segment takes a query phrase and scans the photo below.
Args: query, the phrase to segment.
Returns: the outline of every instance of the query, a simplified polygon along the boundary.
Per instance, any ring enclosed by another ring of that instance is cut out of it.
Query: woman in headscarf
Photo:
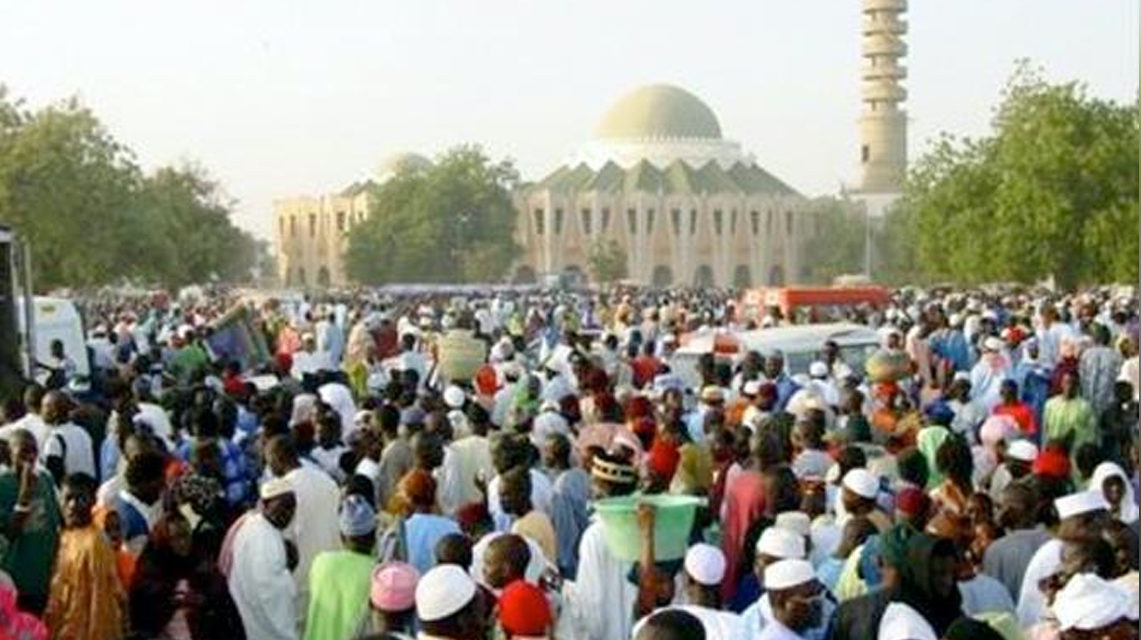
[[[1014,438],[1019,432],[1018,422],[1009,415],[996,415],[991,416],[984,421],[979,432],[980,445],[972,447],[972,455],[974,464],[973,481],[976,486],[984,487],[989,486],[990,477],[998,466],[1007,441]]]
[[[972,474],[973,465],[971,451],[965,440],[960,436],[951,436],[937,450],[935,467],[945,479],[933,489],[929,493],[936,511],[944,514],[957,525],[966,523],[968,500],[973,491]]]
[[[938,470],[937,459],[938,450],[951,434],[946,427],[939,425],[930,425],[920,430],[916,439],[916,447],[922,454],[927,463],[928,474],[927,489],[936,487],[943,482],[943,474]]]
[[[1132,485],[1124,471],[1120,466],[1112,462],[1103,462],[1095,468],[1089,484],[1089,489],[1101,491],[1110,506],[1110,511],[1113,516],[1125,524],[1130,524],[1138,520],[1139,511]]]

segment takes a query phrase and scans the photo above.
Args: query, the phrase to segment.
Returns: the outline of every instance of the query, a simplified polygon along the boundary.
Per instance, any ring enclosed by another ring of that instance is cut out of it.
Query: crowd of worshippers
[[[879,330],[884,351],[906,355],[907,374],[877,381],[827,341],[806,372],[789,372],[781,352],[699,357],[700,384],[687,384],[670,369],[671,353],[693,330],[744,328],[728,295],[657,292],[478,297],[458,307],[446,300],[366,300],[257,308],[255,320],[274,356],[257,372],[216,356],[205,338],[225,303],[103,305],[89,344],[93,375],[80,381],[60,349],[47,380],[4,402],[0,435],[0,638],[184,640],[530,639],[639,640],[1018,640],[1138,637],[1137,304],[1101,291],[1063,297],[908,291],[860,320]],[[661,494],[701,496],[684,557],[662,561],[654,553],[659,512],[635,499],[638,561],[621,560],[593,506],[600,499]],[[438,343],[453,331],[487,342],[487,356],[470,379],[445,380],[438,365]],[[765,326],[788,321],[767,314]]]

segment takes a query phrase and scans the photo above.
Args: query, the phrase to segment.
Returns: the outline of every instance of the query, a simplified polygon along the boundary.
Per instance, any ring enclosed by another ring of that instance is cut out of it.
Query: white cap
[[[983,340],[982,347],[984,351],[996,352],[1001,351],[1004,345],[1000,338],[992,336],[989,336]]]
[[[267,500],[293,492],[293,488],[291,482],[284,478],[274,478],[262,484],[259,490],[259,495],[262,500]]]
[[[762,534],[758,540],[755,549],[757,554],[767,555],[781,559],[804,559],[806,555],[806,548],[804,536],[789,530],[770,525]]]
[[[1062,631],[1071,629],[1088,630],[1097,630],[1112,624],[1124,618],[1137,620],[1137,607],[1129,590],[1122,586],[1104,579],[1092,573],[1084,573],[1073,576],[1065,586],[1056,595],[1052,609]]]
[[[443,399],[446,405],[452,409],[459,409],[464,405],[465,399],[465,393],[461,388],[455,385],[450,385],[443,391]]]
[[[1108,510],[1109,506],[1101,490],[1087,490],[1057,498],[1054,502],[1059,518],[1064,519],[1099,510]]]
[[[678,340],[676,335],[672,333],[668,333],[663,335],[662,340],[661,338],[663,344],[677,344]]]
[[[1006,451],[1006,457],[1021,461],[1030,463],[1034,462],[1038,455],[1038,449],[1036,445],[1026,440],[1016,440],[1008,445]]]
[[[447,564],[436,566],[422,576],[415,589],[415,600],[417,616],[422,621],[436,621],[444,619],[462,610],[475,596],[477,587],[473,579],[458,565]]]
[[[697,583],[708,586],[719,585],[724,577],[726,569],[726,559],[723,553],[718,547],[704,543],[698,543],[690,547],[684,558],[684,567],[687,574]]]
[[[761,385],[760,381],[756,380],[750,380],[745,382],[742,388],[743,395],[750,396],[755,396],[759,394]]]
[[[879,489],[879,482],[875,475],[866,469],[862,468],[855,468],[848,471],[843,478],[842,483],[843,486],[860,496],[869,499],[876,499]]]
[[[816,580],[816,575],[811,563],[802,559],[786,559],[772,563],[765,568],[764,575],[764,586],[767,591],[786,589],[809,583]]]
[[[939,640],[931,626],[922,615],[908,605],[898,602],[892,602],[886,608],[880,622],[877,635],[877,640]]]
[[[787,511],[778,514],[775,519],[775,526],[779,528],[788,530],[803,536],[809,536],[811,532],[811,519],[808,514],[800,511]]]
[[[813,361],[809,367],[809,376],[813,378],[820,378],[827,377],[829,372],[827,364],[821,361]]]
[[[954,374],[952,379],[954,382],[965,381],[970,382],[970,374],[965,371],[956,371]]]

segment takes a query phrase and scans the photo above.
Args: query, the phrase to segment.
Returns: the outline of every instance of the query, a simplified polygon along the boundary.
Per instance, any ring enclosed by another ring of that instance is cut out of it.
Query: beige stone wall
[[[347,244],[348,233],[352,227],[364,220],[368,213],[368,196],[366,191],[352,197],[332,193],[319,197],[305,196],[281,199],[274,202],[275,242],[278,257],[279,281],[285,286],[301,288],[331,285],[340,286],[348,283],[344,270],[343,254]]]
[[[763,196],[745,197],[738,194],[711,194],[695,197],[670,196],[637,192],[621,194],[565,194],[537,188],[516,198],[519,214],[515,232],[516,241],[524,248],[513,273],[527,272],[539,276],[577,270],[589,274],[588,253],[592,242],[614,239],[628,252],[628,278],[642,283],[685,285],[708,283],[718,286],[747,283],[758,285],[782,277],[788,284],[796,281],[800,273],[799,240],[811,229],[808,202],[801,197]]]

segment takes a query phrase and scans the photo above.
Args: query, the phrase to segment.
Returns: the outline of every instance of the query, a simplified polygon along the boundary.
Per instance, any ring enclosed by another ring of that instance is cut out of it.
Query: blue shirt
[[[246,469],[244,454],[240,448],[232,442],[227,440],[216,440],[219,449],[227,502],[232,506],[242,504],[246,499],[250,484]],[[179,444],[177,448],[177,456],[183,461],[189,463],[191,450],[196,441],[192,438]]]
[[[408,518],[405,522],[405,532],[407,543],[408,560],[422,575],[436,565],[435,548],[439,540],[448,534],[461,532],[456,522],[446,517],[438,515],[417,513]]]

